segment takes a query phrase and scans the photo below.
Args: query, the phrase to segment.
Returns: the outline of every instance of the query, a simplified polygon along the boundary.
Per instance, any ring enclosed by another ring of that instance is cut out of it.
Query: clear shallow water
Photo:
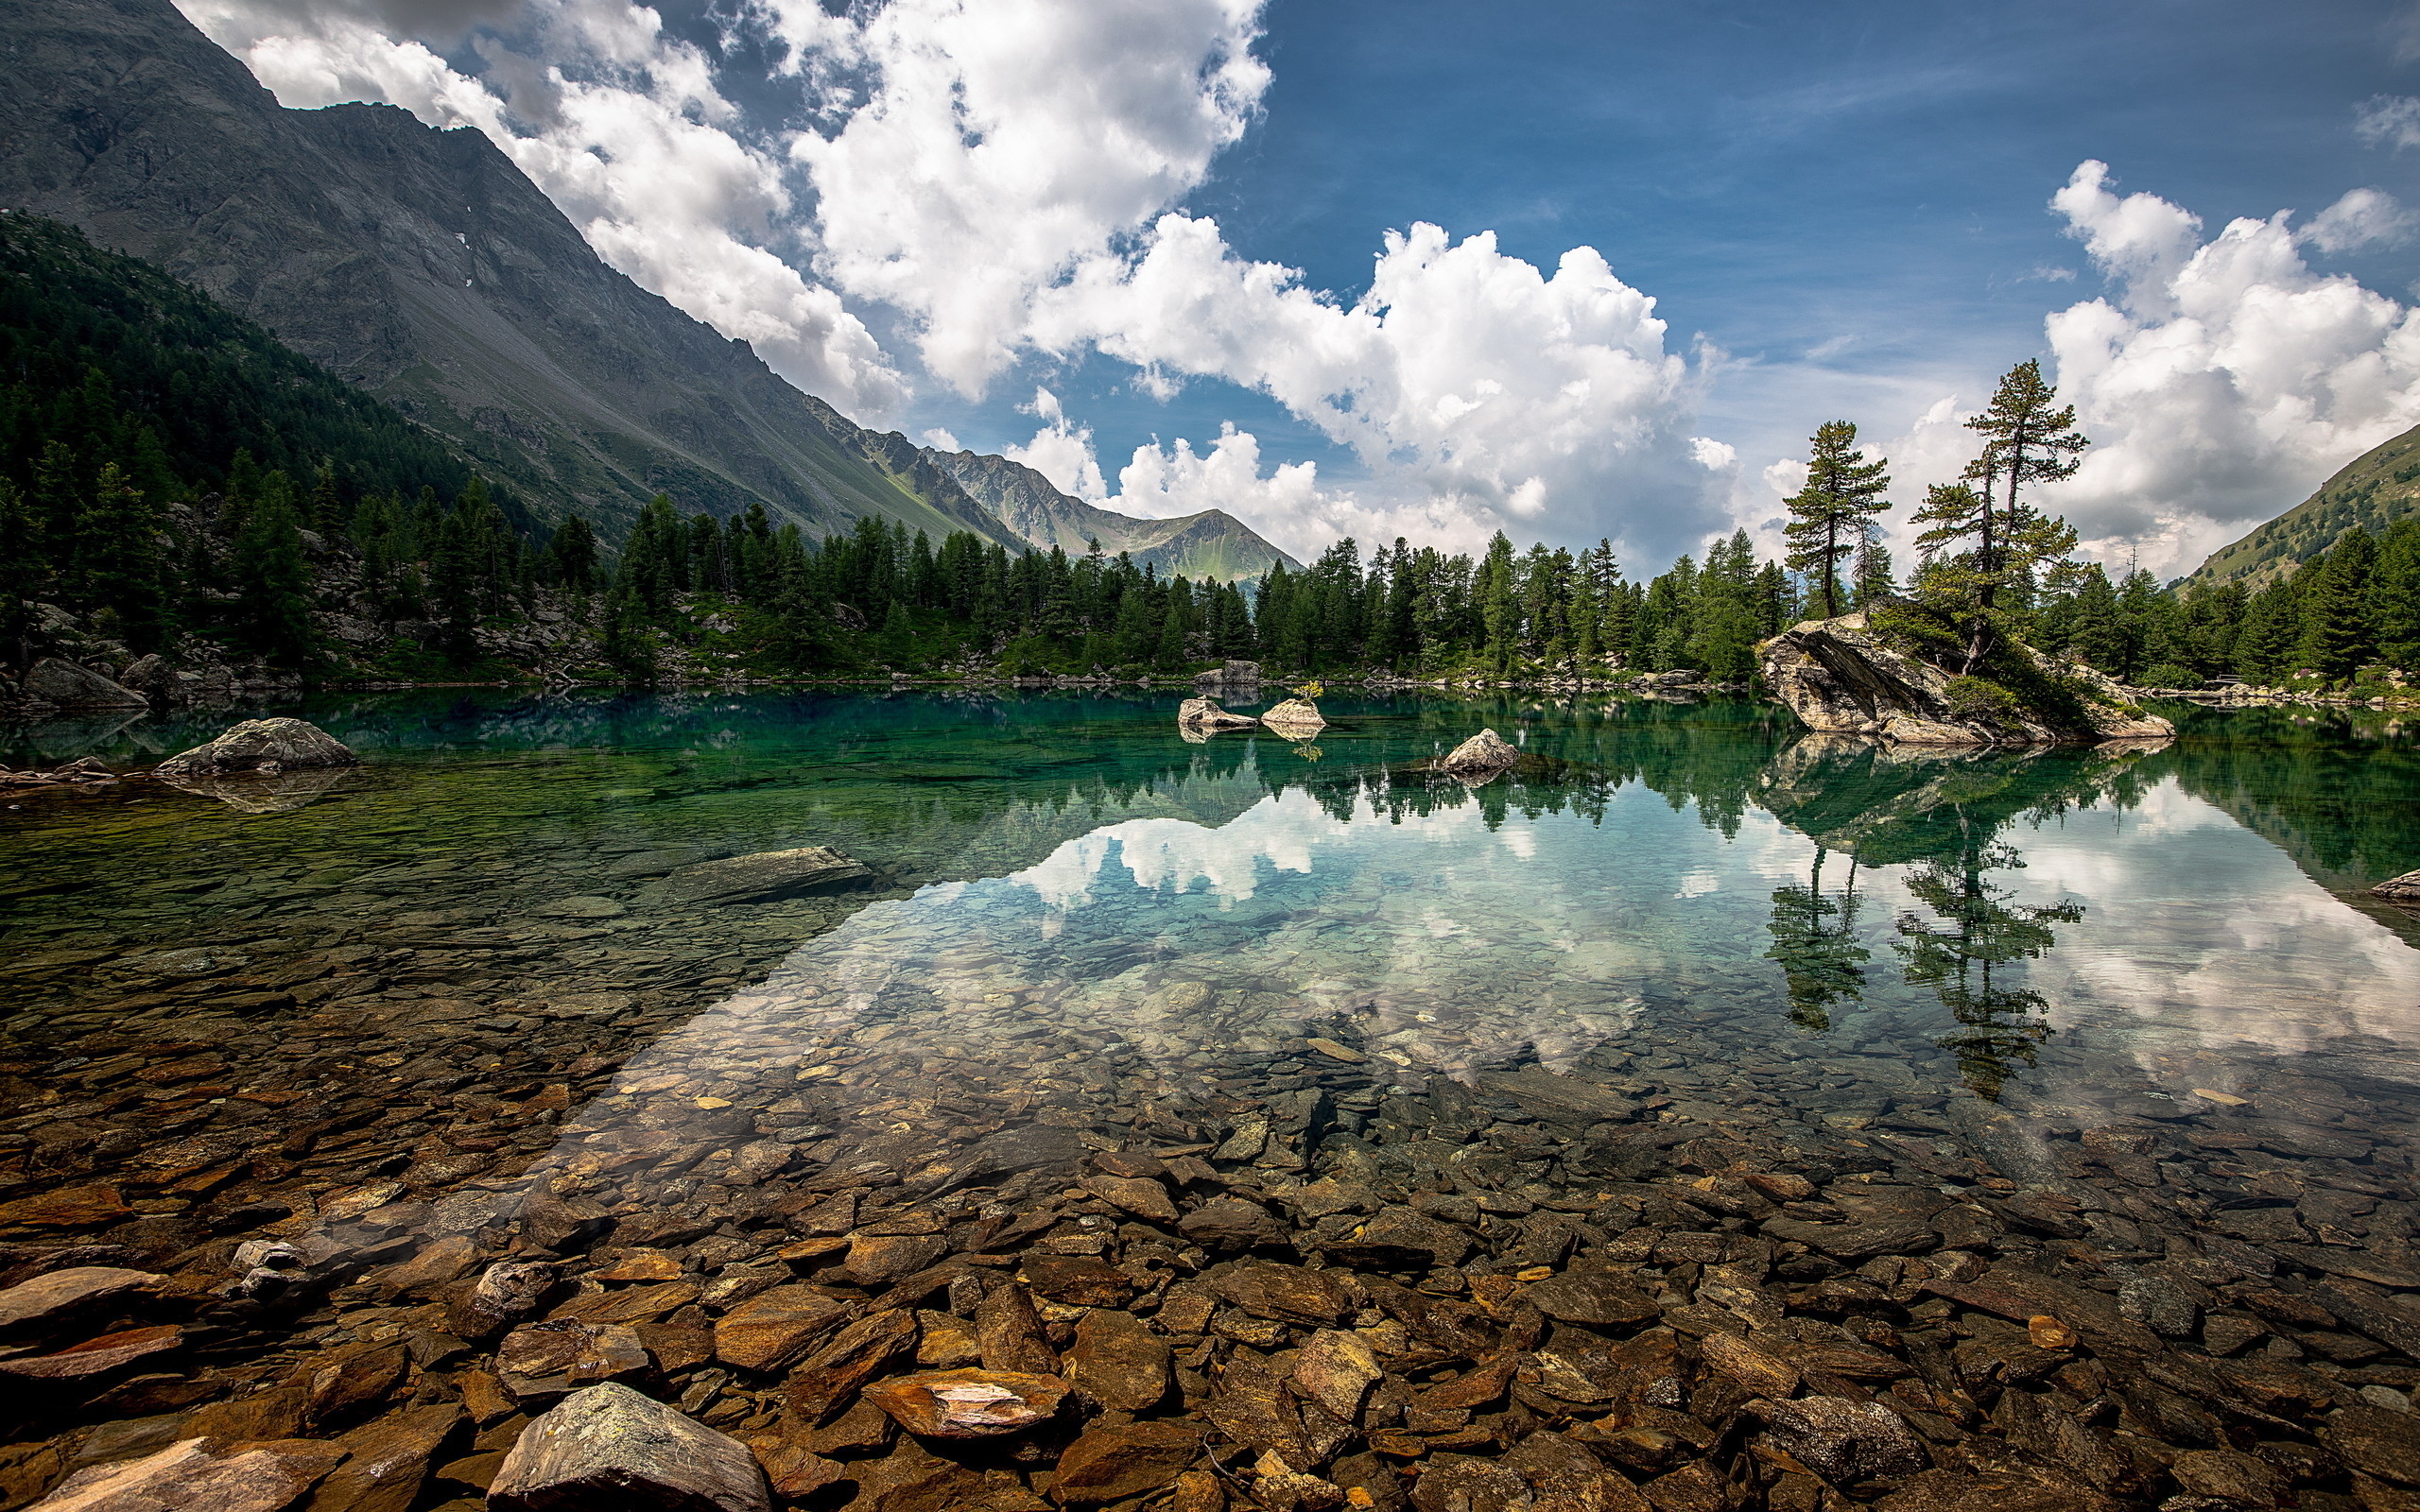
[[[1305,1036],[1345,1040],[1369,1057],[1370,1096],[1336,1126],[1363,1131],[1387,1095],[1531,1065],[1588,1074],[1667,1117],[1779,1119],[1962,1148],[2012,1117],[2080,1124],[2316,1077],[2367,1090],[2378,1119],[2406,1123],[2420,1053],[2420,957],[2410,920],[2353,894],[2420,861],[2420,759],[2401,730],[2261,713],[2186,713],[2185,738],[2162,748],[1912,755],[1806,738],[1769,706],[1327,701],[1333,726],[1306,747],[1261,735],[1181,739],[1167,696],[594,696],[522,701],[481,693],[376,696],[302,708],[370,759],[361,771],[221,801],[143,783],[36,796],[0,816],[9,1074],[24,1095],[76,1106],[110,1056],[216,1041],[233,1063],[147,1096],[139,1131],[13,1155],[16,1178],[35,1186],[188,1157],[315,1091],[558,1074],[577,1057],[623,1066],[603,1095],[572,1109],[559,1161],[620,1129],[717,1126],[731,1106],[836,1160],[901,1105],[966,1090],[1071,1085],[1127,1107],[1210,1092],[1268,1098],[1300,1084]],[[699,859],[808,844],[834,845],[875,869],[868,888],[769,903],[702,908],[657,902],[656,878]],[[220,718],[32,731],[8,759],[152,758],[215,732]],[[1475,791],[1409,770],[1487,724],[1542,760]],[[556,1134],[524,1126],[510,1148],[463,1151],[432,1134],[416,1189],[512,1178]],[[890,1160],[925,1169],[999,1121],[908,1120]],[[1543,1157],[1494,1177],[1556,1178]],[[841,1102],[799,1096],[824,1076]]]

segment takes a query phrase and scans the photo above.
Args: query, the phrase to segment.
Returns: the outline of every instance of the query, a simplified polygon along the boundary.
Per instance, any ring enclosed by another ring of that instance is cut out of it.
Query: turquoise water
[[[999,998],[1163,1061],[1215,1045],[1264,1048],[1348,1023],[1390,1064],[1455,1074],[1533,1060],[1558,1068],[1685,1005],[1779,1052],[1882,1057],[1971,1094],[2086,1098],[2097,1082],[2222,1091],[2262,1058],[2402,1078],[2414,1068],[2420,968],[2407,919],[2355,894],[2420,860],[2411,737],[2277,713],[2187,711],[2183,738],[2161,748],[1911,755],[1806,737],[1770,705],[1327,700],[1330,728],[1305,746],[1260,734],[1182,740],[1164,696],[642,696],[516,699],[473,691],[368,696],[302,708],[368,758],[367,766],[241,807],[146,783],[27,798],[5,816],[7,945],[30,955],[78,956],[64,998],[22,992],[13,1027],[28,1035],[110,975],[177,996],[146,963],[164,950],[265,950],[257,936],[502,928],[526,937],[486,995],[522,1005],[598,987],[583,958],[603,936],[663,955],[648,982],[696,1010],[735,992],[736,1012],[789,1012],[831,1034],[913,994],[898,1030],[979,1043]],[[879,874],[871,891],[686,912],[644,902],[666,863],[804,844],[834,845]],[[152,760],[219,727],[209,719],[34,730],[8,758]],[[1546,759],[1476,791],[1405,771],[1485,724]],[[1887,1095],[1829,1096],[1852,1121]]]

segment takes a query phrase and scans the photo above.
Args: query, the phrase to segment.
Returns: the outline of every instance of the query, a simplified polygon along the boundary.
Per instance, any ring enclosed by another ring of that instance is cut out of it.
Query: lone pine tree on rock
[[[1806,573],[1828,619],[1842,613],[1842,568],[1866,543],[1869,518],[1889,508],[1887,463],[1881,459],[1866,460],[1857,444],[1857,426],[1849,421],[1838,421],[1823,423],[1812,439],[1805,486],[1785,504],[1791,520],[1784,531],[1790,548],[1786,563],[1791,570]]]

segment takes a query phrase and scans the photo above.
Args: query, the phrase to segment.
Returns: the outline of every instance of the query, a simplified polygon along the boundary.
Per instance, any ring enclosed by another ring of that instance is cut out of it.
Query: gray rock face
[[[1217,669],[1197,674],[1194,679],[1197,686],[1234,687],[1256,687],[1261,679],[1260,663],[1256,662],[1227,660]]]
[[[336,767],[356,765],[359,760],[349,748],[311,724],[299,719],[281,717],[242,722],[210,742],[171,758],[155,768],[155,775],[166,778],[206,778],[249,771],[275,774],[290,768]]]
[[[695,506],[727,515],[758,499],[781,517],[824,531],[873,513],[942,534],[959,528],[1012,547],[1022,542],[901,435],[868,432],[777,377],[745,343],[728,339],[614,269],[492,142],[476,129],[434,130],[391,105],[288,110],[164,0],[59,0],[0,10],[0,40],[23,86],[0,97],[0,203],[76,224],[99,242],[157,263],[275,332],[284,342],[485,456],[503,455],[570,494],[595,494],[605,519],[630,520],[662,475],[682,475]]]
[[[40,699],[63,709],[145,708],[148,703],[144,696],[76,663],[52,657],[36,662],[22,681],[23,696]]]
[[[1260,723],[1254,716],[1225,711],[1214,698],[1195,697],[1184,700],[1180,707],[1178,720],[1180,727],[1190,730],[1206,730],[1250,728]]]
[[[1763,674],[1774,696],[1810,729],[1820,732],[1867,736],[1910,744],[1981,746],[2168,738],[2175,734],[2173,724],[2153,714],[2126,713],[2127,697],[2115,682],[2086,667],[2060,665],[2057,671],[2084,684],[2086,725],[2076,729],[2052,725],[2037,711],[1986,718],[1961,709],[1953,699],[1950,674],[1888,645],[1869,628],[1867,616],[1861,612],[1826,620],[1801,622],[1763,644],[1759,650]]]
[[[1515,764],[1519,757],[1518,751],[1490,728],[1461,743],[1439,764],[1440,769],[1454,775],[1493,775]]]
[[[568,1512],[575,1508],[609,1506],[632,1512],[767,1512],[770,1503],[763,1472],[746,1446],[630,1388],[607,1383],[574,1393],[523,1433],[496,1473],[487,1500],[492,1512]]]
[[[762,902],[797,896],[819,888],[863,880],[873,875],[867,867],[828,847],[811,846],[784,850],[754,853],[682,868],[651,886],[649,895],[661,901],[683,904],[716,904]]]

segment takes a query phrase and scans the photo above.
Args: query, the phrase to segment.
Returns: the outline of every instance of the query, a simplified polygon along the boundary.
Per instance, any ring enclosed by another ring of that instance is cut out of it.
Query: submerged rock
[[[306,721],[286,717],[240,722],[212,741],[162,762],[153,771],[162,778],[204,778],[249,771],[273,775],[290,768],[350,766],[359,764],[354,751]]]
[[[2042,671],[2064,679],[2076,695],[2076,715],[2023,706],[2010,694],[1979,679],[1959,677],[1887,644],[1861,611],[1831,619],[1802,622],[1761,644],[1762,674],[1774,695],[1807,727],[1819,732],[1873,736],[1903,743],[1944,745],[2019,745],[2169,737],[2175,733],[2171,722],[2132,707],[2123,690],[2104,676],[2082,664],[2052,665],[2024,645],[2011,646],[2012,653],[2031,658]]]
[[[770,1505],[764,1472],[741,1443],[630,1388],[606,1383],[573,1394],[523,1433],[505,1458],[489,1490],[488,1506],[495,1512],[556,1512],[584,1505],[641,1512],[762,1512]]]
[[[1229,712],[1220,707],[1215,699],[1204,696],[1183,700],[1178,714],[1178,722],[1182,728],[1199,730],[1252,728],[1260,722],[1253,716]]]
[[[650,894],[670,902],[717,904],[768,902],[798,896],[823,887],[863,880],[873,875],[869,868],[828,847],[811,846],[788,850],[753,853],[681,868],[651,887]]]

